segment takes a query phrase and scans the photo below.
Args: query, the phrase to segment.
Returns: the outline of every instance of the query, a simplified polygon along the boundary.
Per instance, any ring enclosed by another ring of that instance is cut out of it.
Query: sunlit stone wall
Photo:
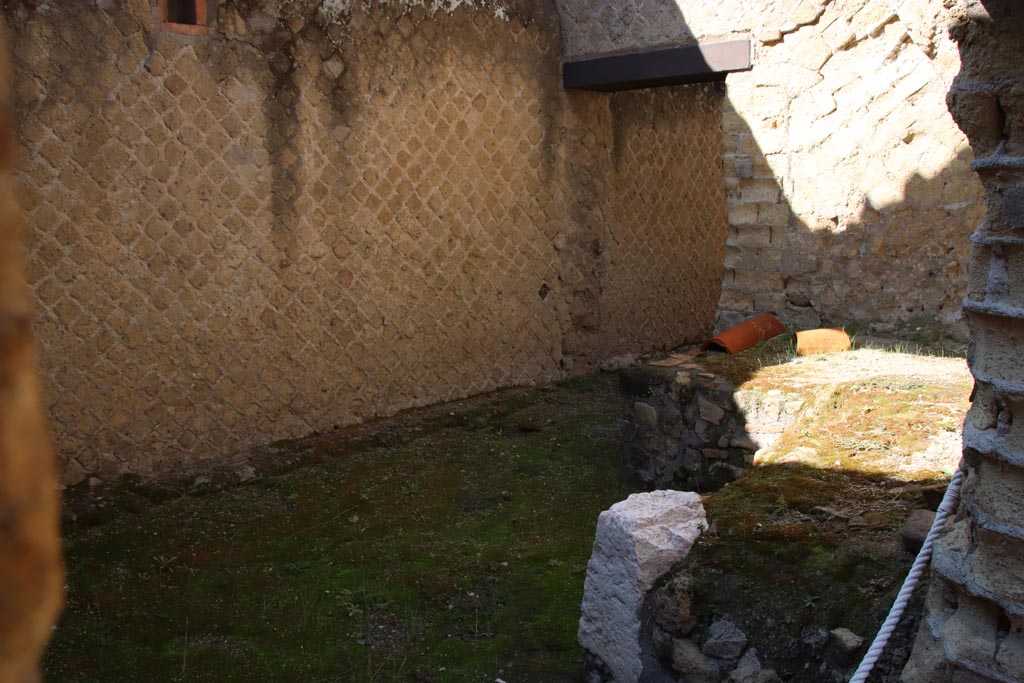
[[[686,0],[606,4],[588,0],[560,0],[567,53],[581,55],[750,36],[753,44],[753,69],[728,75],[723,130],[730,226],[718,326],[722,328],[754,313],[773,312],[797,327],[861,323],[861,329],[949,334],[967,338],[959,304],[965,293],[970,233],[984,212],[980,185],[970,170],[971,149],[945,108],[945,94],[960,65],[957,50],[948,35],[949,15],[942,0],[795,0],[776,2]]]

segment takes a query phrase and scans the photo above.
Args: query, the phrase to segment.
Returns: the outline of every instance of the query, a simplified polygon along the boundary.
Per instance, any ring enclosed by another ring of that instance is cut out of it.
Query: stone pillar
[[[972,404],[964,428],[965,481],[962,502],[952,526],[936,545],[925,619],[902,679],[907,683],[951,683],[1024,681],[1024,407],[1024,9],[1018,0],[965,0],[952,33],[960,48],[962,65],[947,98],[953,116],[970,141],[975,156],[973,167],[983,183],[987,204],[986,216],[972,237],[973,253],[964,310],[972,335],[968,361],[976,380]]]
[[[22,278],[19,212],[13,196],[12,160],[13,154],[12,110],[9,95],[10,68],[3,31],[0,25],[0,683],[26,683],[38,679],[37,664],[61,605],[63,577],[57,525],[58,505],[53,454],[43,422],[32,344],[30,317],[32,307]]]

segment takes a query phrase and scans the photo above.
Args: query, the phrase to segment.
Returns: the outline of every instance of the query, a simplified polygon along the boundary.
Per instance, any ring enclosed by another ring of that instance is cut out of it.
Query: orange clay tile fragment
[[[797,354],[802,356],[845,351],[851,349],[851,341],[847,333],[839,328],[824,328],[797,332],[797,346],[796,350]]]

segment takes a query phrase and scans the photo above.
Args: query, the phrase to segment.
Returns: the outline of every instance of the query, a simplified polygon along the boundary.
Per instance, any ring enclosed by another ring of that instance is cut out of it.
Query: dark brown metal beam
[[[599,91],[615,91],[722,80],[730,72],[745,70],[751,68],[750,41],[745,39],[723,42],[676,47],[563,62],[563,86],[567,89],[581,89]]]

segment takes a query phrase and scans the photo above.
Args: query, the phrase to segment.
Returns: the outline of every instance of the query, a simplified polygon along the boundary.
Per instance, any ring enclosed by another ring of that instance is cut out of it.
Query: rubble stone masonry
[[[616,95],[563,92],[560,82],[561,37],[556,8],[543,1],[444,3],[443,9],[409,2],[207,1],[208,31],[192,35],[163,30],[156,3],[145,0],[10,0],[2,5],[12,33],[19,159],[16,194],[27,216],[26,275],[35,299],[45,401],[67,484],[92,476],[194,471],[253,446],[505,386],[553,380],[616,355],[697,341],[712,328],[721,283],[726,221],[721,156],[722,88],[704,85]]]
[[[1024,296],[1024,24],[1024,12],[1015,0],[970,0],[954,11],[954,35],[961,51],[962,65],[947,98],[952,114],[969,139],[975,154],[973,165],[985,188],[986,212],[974,233],[969,288],[963,305],[972,336],[968,361],[976,381],[971,407],[964,425],[964,481],[961,504],[952,523],[935,544],[927,609],[910,662],[902,674],[904,683],[1000,683],[1024,681],[1024,470]]]
[[[729,75],[723,121],[724,161],[730,225],[718,325],[721,329],[755,313],[772,312],[798,328],[858,323],[862,329],[949,334],[966,340],[960,302],[966,293],[969,234],[984,213],[981,186],[969,169],[971,155],[966,140],[946,110],[944,96],[959,67],[959,55],[948,33],[950,17],[945,0],[787,0],[781,3],[726,0],[597,2],[593,0],[560,0],[567,52],[577,56],[750,36],[753,50],[753,69]]]

